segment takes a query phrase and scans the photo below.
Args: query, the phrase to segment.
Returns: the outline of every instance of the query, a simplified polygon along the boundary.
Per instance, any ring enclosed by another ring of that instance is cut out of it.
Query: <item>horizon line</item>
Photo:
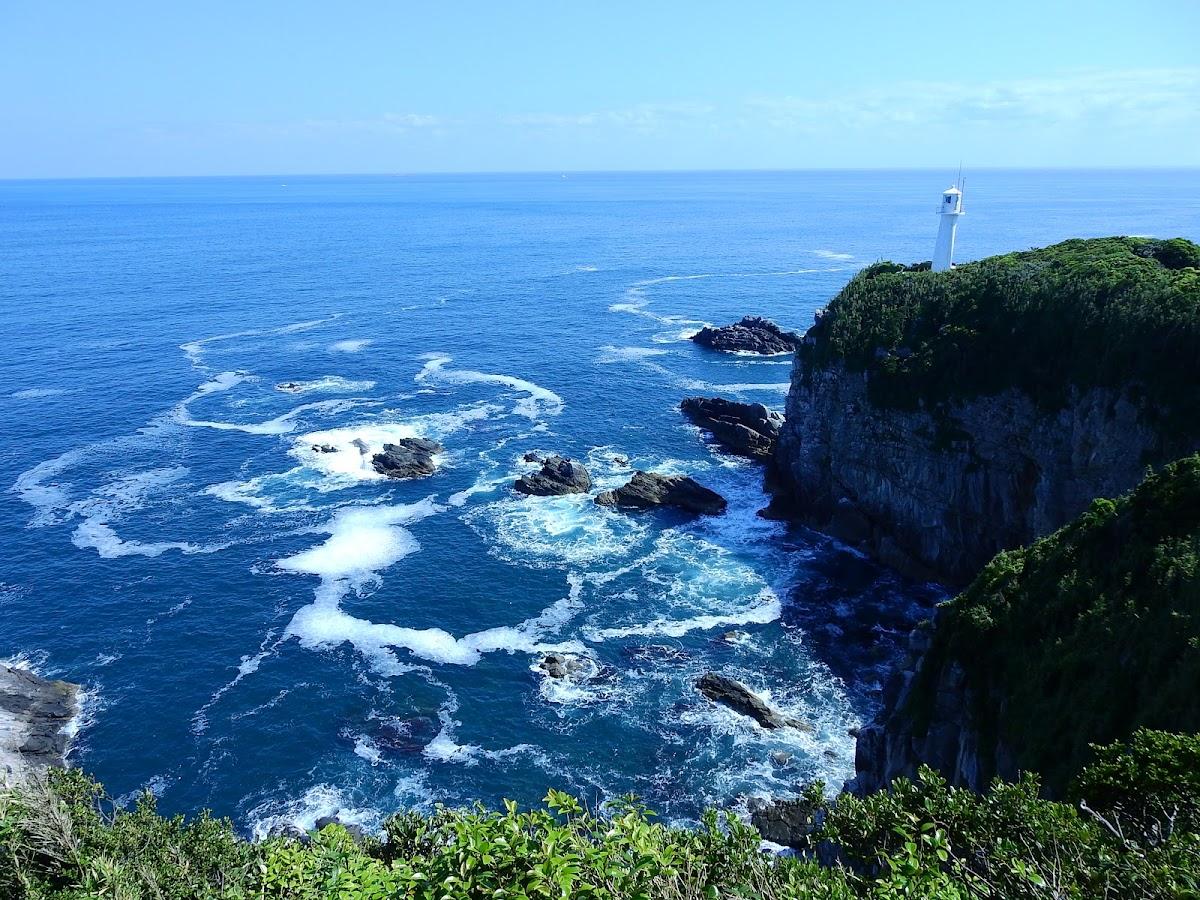
[[[834,166],[737,168],[619,169],[438,170],[339,172],[276,172],[219,174],[91,175],[0,176],[0,183],[70,181],[100,181],[292,178],[301,179],[324,178],[403,178],[426,177],[643,175],[734,174],[840,173],[879,172],[935,172],[943,170],[942,166]],[[1029,165],[1025,166],[989,165],[970,167],[967,172],[1058,172],[1183,171],[1200,170],[1200,164],[1164,165],[1160,164],[1122,165]]]

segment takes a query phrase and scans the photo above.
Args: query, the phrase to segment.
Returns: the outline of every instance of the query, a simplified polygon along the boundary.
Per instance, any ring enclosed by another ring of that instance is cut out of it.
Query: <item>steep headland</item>
[[[1067,241],[1047,248],[994,257],[938,273],[881,262],[860,272],[817,318],[797,355],[775,462],[781,491],[802,519],[911,574],[964,585],[1000,550],[1021,546],[1066,524],[1098,496],[1114,496],[1134,486],[1147,467],[1180,457],[1200,445],[1200,247],[1187,240],[1110,238]]]
[[[1125,739],[1139,727],[1200,732],[1200,457],[1194,454],[1150,475],[1131,492],[1114,500],[1098,499],[1069,525],[1028,547],[998,554],[961,595],[940,607],[935,625],[914,632],[911,657],[890,688],[888,707],[878,722],[860,731],[853,788],[866,794],[901,776],[914,776],[920,764],[932,766],[953,783],[982,791],[995,775],[1014,781],[1021,772],[1038,771],[1050,792],[1059,793],[1090,759],[1089,744]]]

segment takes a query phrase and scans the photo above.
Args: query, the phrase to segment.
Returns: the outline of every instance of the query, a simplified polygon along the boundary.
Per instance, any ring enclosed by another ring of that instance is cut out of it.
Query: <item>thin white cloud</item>
[[[542,128],[589,128],[606,126],[639,130],[652,130],[661,126],[687,121],[698,121],[711,117],[718,109],[708,103],[645,103],[628,107],[578,113],[527,113],[503,117],[503,123],[512,126]]]
[[[855,129],[881,126],[961,122],[970,124],[1108,122],[1130,125],[1161,125],[1200,121],[1200,68],[1179,68],[1112,71],[1078,71],[1056,76],[981,83],[907,82],[839,95],[816,97],[761,97],[748,100],[745,113],[752,118],[760,118],[775,127],[820,132],[832,128]]]

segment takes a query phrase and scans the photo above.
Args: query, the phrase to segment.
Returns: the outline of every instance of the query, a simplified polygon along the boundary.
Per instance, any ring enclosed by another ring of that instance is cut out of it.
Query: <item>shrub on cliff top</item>
[[[1192,455],[1151,474],[1130,493],[1114,500],[1097,499],[1083,515],[1057,532],[1022,549],[1000,553],[962,594],[942,607],[932,645],[905,709],[920,729],[932,706],[940,671],[953,664],[961,667],[977,704],[973,712],[985,746],[1006,745],[1020,769],[1039,772],[1057,794],[1090,757],[1089,742],[1105,743],[1126,737],[1140,726],[1200,732],[1200,455]]]
[[[822,367],[837,361],[869,375],[869,396],[878,405],[910,409],[932,407],[1017,388],[1045,408],[1059,408],[1074,388],[1130,388],[1142,394],[1162,417],[1165,430],[1193,434],[1200,419],[1200,247],[1184,239],[1113,238],[1071,240],[1045,248],[991,257],[947,272],[913,271],[886,262],[860,272],[831,302],[800,353],[807,367]]]

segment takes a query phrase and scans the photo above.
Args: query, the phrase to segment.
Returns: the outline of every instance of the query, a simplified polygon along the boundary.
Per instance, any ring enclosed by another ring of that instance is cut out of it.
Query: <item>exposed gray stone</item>
[[[64,681],[44,679],[24,669],[0,666],[0,780],[22,781],[32,773],[50,766],[62,766],[69,746],[68,726],[79,711],[79,686]]]
[[[793,352],[801,345],[800,335],[782,330],[773,322],[760,317],[746,316],[735,324],[719,327],[704,327],[690,339],[697,343],[723,352],[743,352],[770,355]]]
[[[372,464],[376,471],[390,478],[413,478],[432,474],[437,469],[433,456],[444,448],[436,442],[422,438],[402,438],[393,443],[385,444],[382,451],[373,455]]]
[[[591,479],[587,469],[580,463],[557,455],[553,455],[541,460],[542,466],[540,471],[521,476],[514,484],[514,489],[521,493],[536,496],[554,496],[588,492],[591,488]]]
[[[622,509],[649,509],[659,507],[673,507],[698,514],[715,515],[725,511],[727,503],[723,497],[687,476],[650,473],[638,470],[625,486],[599,494],[595,502],[599,505]]]
[[[745,685],[734,679],[709,671],[695,682],[696,689],[713,701],[720,703],[741,714],[752,718],[765,728],[772,729],[790,727],[811,732],[812,727],[799,719],[789,716],[772,707]]]
[[[721,398],[692,397],[684,399],[680,405],[681,410],[694,424],[711,433],[721,446],[731,453],[765,461],[771,457],[783,422],[783,417],[759,403],[742,403]]]

